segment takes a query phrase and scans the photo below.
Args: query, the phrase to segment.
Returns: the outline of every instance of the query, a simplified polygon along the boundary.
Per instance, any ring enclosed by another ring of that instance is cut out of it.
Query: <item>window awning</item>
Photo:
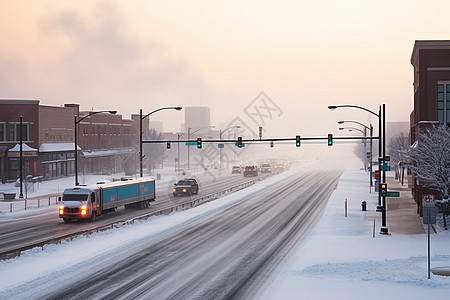
[[[36,157],[38,154],[38,150],[27,145],[28,144],[22,143],[22,157]],[[20,157],[20,144],[16,144],[14,147],[8,150],[8,157]]]
[[[40,152],[61,152],[74,151],[74,143],[44,143],[40,146],[39,151]],[[79,151],[82,150],[79,146],[77,146],[77,150]]]

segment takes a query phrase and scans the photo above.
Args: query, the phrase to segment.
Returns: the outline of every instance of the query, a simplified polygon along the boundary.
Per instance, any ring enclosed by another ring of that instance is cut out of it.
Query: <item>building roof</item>
[[[414,61],[419,52],[419,50],[426,49],[450,49],[450,40],[416,40],[414,45],[413,50],[411,57],[411,63],[412,65]]]
[[[13,99],[0,99],[0,104],[37,104],[41,101],[37,100],[31,100]]]
[[[83,151],[83,153],[84,157],[89,158],[97,157],[110,156],[124,154],[132,153],[133,152],[133,148],[121,148],[119,149],[104,150],[92,151]]]
[[[38,150],[29,146],[25,143],[22,143],[22,151],[33,152],[33,151],[37,152]],[[20,144],[16,144],[14,147],[8,150],[10,152],[20,152]]]
[[[44,143],[40,146],[39,151],[40,152],[55,152],[70,151],[74,151],[74,143]],[[81,150],[82,149],[78,146],[77,145],[77,150]]]

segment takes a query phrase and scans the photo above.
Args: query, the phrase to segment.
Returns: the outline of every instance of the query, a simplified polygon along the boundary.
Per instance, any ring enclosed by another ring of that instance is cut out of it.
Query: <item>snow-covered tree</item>
[[[410,168],[416,175],[421,185],[440,192],[442,200],[450,200],[450,128],[445,125],[434,125],[432,128],[423,130],[420,134],[420,139],[412,148],[410,154],[411,164]]]

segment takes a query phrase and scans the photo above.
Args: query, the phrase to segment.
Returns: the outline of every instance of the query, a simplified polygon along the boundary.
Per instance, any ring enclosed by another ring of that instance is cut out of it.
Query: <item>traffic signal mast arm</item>
[[[258,139],[260,138],[252,139],[242,139],[243,143],[247,142],[248,143],[268,142],[273,141],[275,142],[280,141],[289,141],[296,142],[296,137],[289,138],[268,138]],[[152,144],[159,143],[193,143],[197,144],[198,139],[183,140],[143,140],[142,143],[148,143]],[[204,143],[237,143],[237,139],[202,139],[201,142]],[[333,136],[333,140],[378,140],[378,137],[339,137]],[[328,136],[323,137],[301,137],[300,140],[303,141],[314,141],[321,140],[328,141]]]

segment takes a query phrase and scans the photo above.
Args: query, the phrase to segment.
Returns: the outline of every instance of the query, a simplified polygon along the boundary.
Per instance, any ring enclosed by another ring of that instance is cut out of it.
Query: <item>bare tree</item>
[[[145,159],[149,168],[149,172],[157,167],[157,166],[162,164],[164,157],[165,149],[163,145],[157,143],[155,144],[145,144],[143,152],[145,155]],[[144,134],[144,140],[162,140],[162,135],[152,128],[150,131]]]
[[[408,156],[408,152],[410,147],[407,134],[406,136],[403,132],[399,135],[394,137],[389,140],[388,147],[389,154],[391,158],[391,162],[395,167],[396,177],[400,177],[403,186],[404,168],[404,164],[406,161]]]

